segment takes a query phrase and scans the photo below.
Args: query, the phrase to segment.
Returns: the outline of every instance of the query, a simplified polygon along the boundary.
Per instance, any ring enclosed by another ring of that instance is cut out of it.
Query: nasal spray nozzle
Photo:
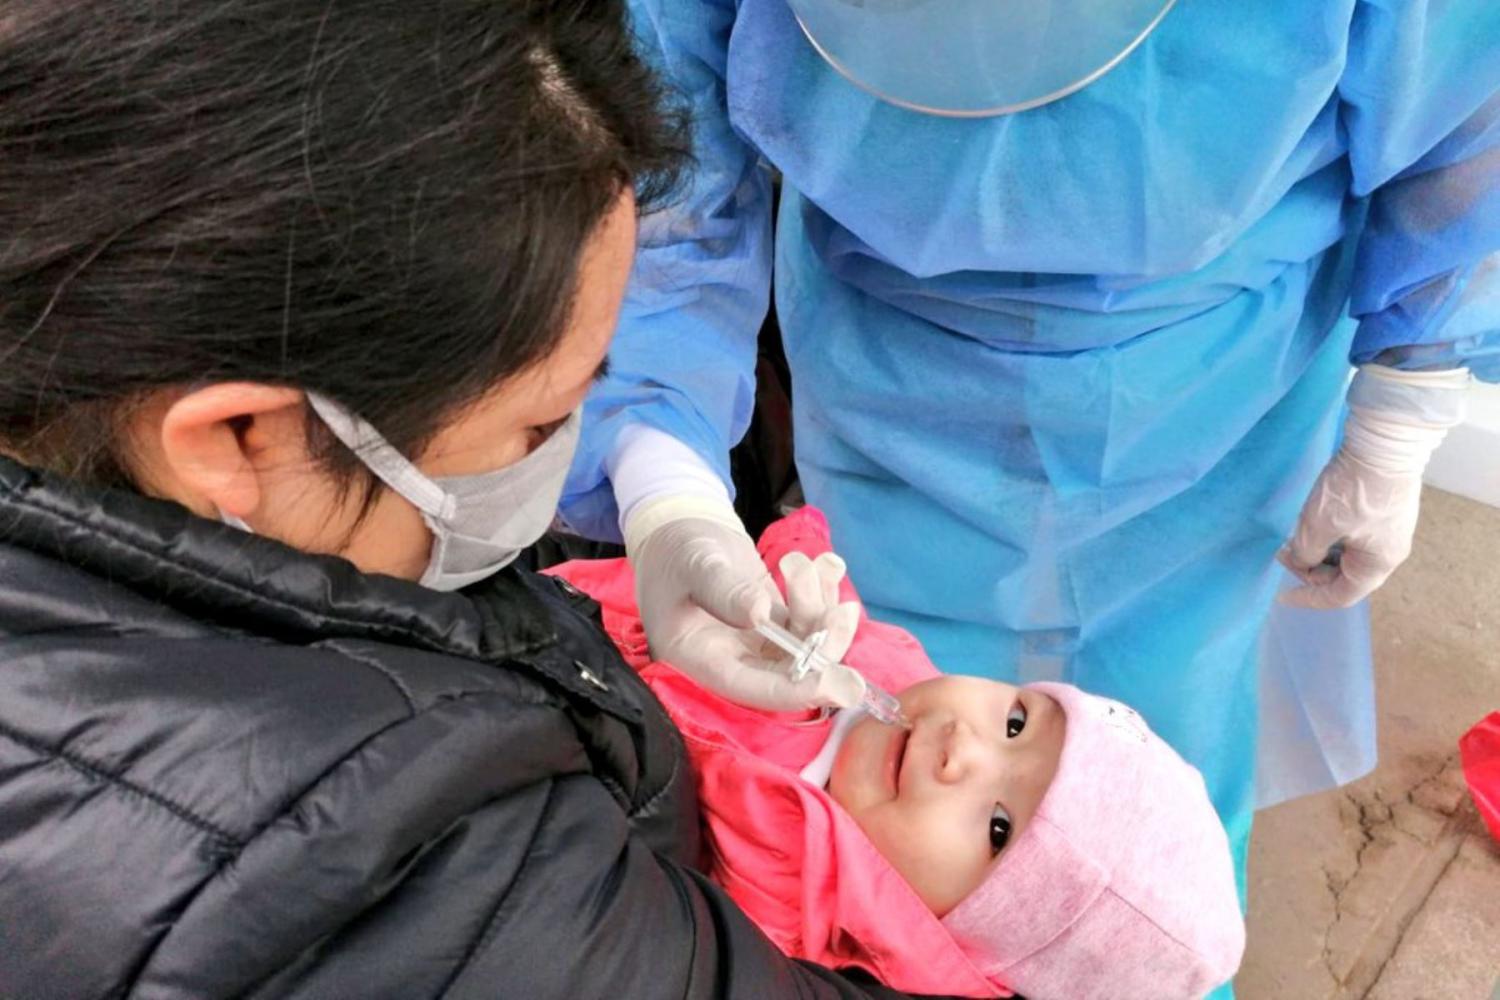
[[[849,671],[861,681],[861,694],[856,704],[840,707],[862,709],[879,722],[909,730],[913,726],[902,712],[897,698],[871,682],[855,669],[832,661],[820,653],[819,649],[827,637],[827,631],[818,631],[803,640],[774,623],[768,622],[755,626],[755,631],[791,656],[792,662],[789,673],[792,681],[800,681],[810,673],[821,673],[834,667]]]

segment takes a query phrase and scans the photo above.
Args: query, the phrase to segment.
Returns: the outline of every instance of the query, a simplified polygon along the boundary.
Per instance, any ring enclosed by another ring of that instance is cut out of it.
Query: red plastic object
[[[1460,739],[1460,753],[1465,777],[1472,797],[1492,836],[1500,842],[1500,710],[1487,715]]]

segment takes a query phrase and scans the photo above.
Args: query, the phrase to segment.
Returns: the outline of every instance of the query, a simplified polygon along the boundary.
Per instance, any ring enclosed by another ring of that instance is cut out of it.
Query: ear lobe
[[[304,394],[296,389],[249,383],[221,383],[190,392],[172,404],[163,418],[160,432],[163,455],[173,475],[183,486],[226,513],[245,519],[261,504],[261,488],[254,452],[246,446],[247,432],[257,420],[303,404]]]

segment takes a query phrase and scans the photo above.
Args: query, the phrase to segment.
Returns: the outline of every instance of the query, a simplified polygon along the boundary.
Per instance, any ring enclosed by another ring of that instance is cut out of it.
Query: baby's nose
[[[953,782],[961,780],[976,767],[981,749],[974,730],[960,719],[953,719],[944,723],[941,733],[941,777],[946,781]]]

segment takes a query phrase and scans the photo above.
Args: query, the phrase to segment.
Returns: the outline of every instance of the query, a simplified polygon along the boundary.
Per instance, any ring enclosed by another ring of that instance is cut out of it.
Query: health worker
[[[758,560],[730,505],[727,454],[752,414],[756,341],[772,288],[793,381],[797,465],[808,499],[822,508],[871,614],[913,630],[945,669],[1012,680],[1063,679],[1132,704],[1202,772],[1242,860],[1255,801],[1259,687],[1267,685],[1264,744],[1276,748],[1281,796],[1357,776],[1373,750],[1367,639],[1360,620],[1286,607],[1265,631],[1287,565],[1299,577],[1284,604],[1321,609],[1353,606],[1387,579],[1410,549],[1424,463],[1460,417],[1469,376],[1500,380],[1500,8],[1491,0],[1050,0],[633,0],[638,44],[674,81],[694,115],[696,166],[688,197],[646,219],[609,378],[589,398],[588,427],[563,500],[568,523],[597,537],[621,533],[639,569],[640,603],[653,650],[713,688],[750,704],[785,708],[810,700],[810,690],[736,662],[734,632],[769,610]]]

